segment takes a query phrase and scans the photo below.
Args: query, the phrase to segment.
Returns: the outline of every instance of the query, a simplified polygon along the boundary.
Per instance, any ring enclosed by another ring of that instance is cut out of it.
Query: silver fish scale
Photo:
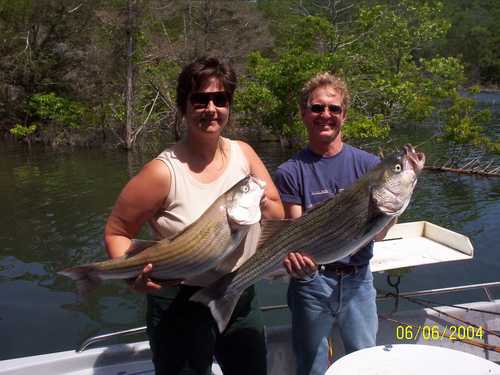
[[[238,231],[233,231],[229,230],[229,224],[218,221],[206,226],[186,245],[190,247],[196,246],[200,251],[194,252],[190,250],[185,252],[191,256],[181,258],[177,263],[160,263],[156,268],[152,275],[157,278],[162,278],[166,275],[171,278],[188,278],[209,270],[212,264],[216,263],[226,256],[238,245],[246,230],[243,228]],[[233,242],[233,246],[227,246],[228,242]]]
[[[169,243],[166,241],[153,246],[143,252],[141,258],[131,259],[127,268],[122,267],[111,269],[104,268],[105,264],[113,264],[112,261],[103,262],[100,266],[105,269],[97,269],[94,273],[101,279],[123,278],[123,274],[132,277],[137,275],[147,263],[156,263],[151,276],[160,279],[166,277],[171,279],[180,278],[186,278],[207,271],[212,265],[222,259],[230,252],[234,250],[234,246],[227,247],[228,242],[239,241],[247,230],[243,228],[238,231],[231,231],[225,215],[219,215],[224,217],[217,220],[207,220],[205,224],[198,226],[198,230],[191,238],[179,237]],[[171,251],[160,257],[158,254],[167,243]],[[193,251],[194,247],[200,251]]]

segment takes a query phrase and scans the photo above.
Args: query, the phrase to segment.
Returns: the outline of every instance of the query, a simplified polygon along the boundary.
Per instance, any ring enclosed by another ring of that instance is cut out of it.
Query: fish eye
[[[401,164],[396,164],[393,169],[395,173],[396,171],[397,173],[402,171],[402,167]]]
[[[245,185],[242,187],[242,191],[245,193],[249,192],[250,189],[248,185]]]

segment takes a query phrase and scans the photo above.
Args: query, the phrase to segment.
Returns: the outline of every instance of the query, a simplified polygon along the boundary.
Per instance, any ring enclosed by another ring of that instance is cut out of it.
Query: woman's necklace
[[[216,173],[220,173],[225,167],[228,159],[226,150],[224,148],[224,141],[220,138],[219,139],[215,151],[211,160],[209,160],[199,153],[191,151],[193,149],[186,140],[182,141],[182,145],[185,153],[185,158],[186,162],[189,166],[190,170],[197,174],[203,173],[204,170],[210,170]]]

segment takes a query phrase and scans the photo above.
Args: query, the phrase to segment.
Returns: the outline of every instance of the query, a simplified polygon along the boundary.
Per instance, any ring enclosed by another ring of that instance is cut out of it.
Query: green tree
[[[74,2],[66,1],[44,1],[22,0],[16,1],[0,0],[0,61],[0,114],[3,120],[0,126],[10,125],[19,121],[24,121],[25,113],[24,107],[25,99],[38,92],[51,91],[65,92],[68,88],[68,82],[67,78],[78,59],[77,55],[72,52],[72,44],[85,39],[87,21],[91,15],[91,10],[87,7],[77,7]]]
[[[72,130],[81,128],[83,124],[91,122],[90,114],[86,107],[79,102],[70,100],[59,96],[52,92],[45,94],[35,94],[28,99],[27,106],[32,122],[24,126],[18,124],[9,131],[17,137],[28,137],[27,139],[31,141],[31,135],[37,131],[44,137],[48,137],[48,141],[54,146],[62,144],[72,144],[73,142],[69,134]]]
[[[330,65],[328,60],[316,53],[306,51],[300,47],[295,47],[280,56],[278,61],[274,62],[257,52],[250,55],[248,66],[250,77],[236,99],[240,105],[235,108],[244,114],[249,114],[250,118],[242,121],[253,121],[261,119],[264,125],[274,134],[279,137],[282,143],[290,142],[294,143],[303,138],[304,130],[298,115],[297,95],[304,82],[315,73],[327,69]],[[257,109],[257,118],[253,119],[253,109]]]
[[[497,24],[500,17],[500,2],[493,0],[445,0],[445,11],[452,24],[442,48],[443,53],[454,56],[461,56],[464,62],[469,81],[487,84],[500,85],[500,29]]]
[[[349,34],[340,36],[332,18],[320,13],[314,16],[284,17],[284,22],[288,22],[287,43],[274,51],[275,57],[265,58],[258,54],[250,58],[248,67],[249,77],[247,81],[267,89],[277,101],[276,110],[262,118],[265,125],[277,136],[290,138],[303,133],[303,127],[297,117],[298,113],[295,96],[304,82],[318,71],[329,70],[346,78],[353,94],[352,104],[345,130],[345,136],[358,139],[387,137],[391,128],[411,123],[420,123],[429,119],[440,121],[444,137],[458,141],[490,145],[484,136],[485,130],[482,126],[483,114],[474,114],[473,107],[466,117],[457,112],[465,99],[458,93],[465,81],[464,67],[458,58],[429,54],[430,47],[444,38],[451,24],[443,15],[443,5],[439,2],[423,2],[411,0],[398,2],[381,2],[367,6],[361,5],[354,10],[352,28],[342,31]],[[465,129],[471,121],[474,125],[474,131],[457,131],[461,127]],[[303,7],[308,2],[300,2]]]

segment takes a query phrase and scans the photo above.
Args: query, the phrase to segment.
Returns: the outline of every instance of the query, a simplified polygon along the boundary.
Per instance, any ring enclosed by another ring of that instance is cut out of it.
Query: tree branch
[[[132,143],[136,143],[135,142],[138,136],[142,131],[145,127],[156,104],[158,97],[159,99],[160,93],[158,90],[157,93],[154,99],[148,114],[145,120],[141,126],[140,126],[133,132],[132,137]]]
[[[70,10],[69,10],[66,12],[70,14],[78,10],[83,4],[82,3],[80,4],[74,8]]]

